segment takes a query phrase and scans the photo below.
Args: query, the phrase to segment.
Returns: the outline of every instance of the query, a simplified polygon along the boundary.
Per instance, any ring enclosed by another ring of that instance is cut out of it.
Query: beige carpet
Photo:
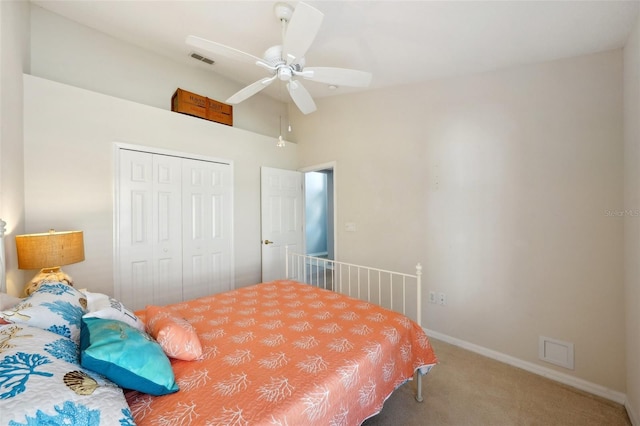
[[[423,380],[424,403],[418,403],[413,399],[415,386],[414,381],[407,383],[395,392],[386,402],[382,412],[364,422],[363,426],[454,425],[458,426],[489,425],[494,426],[521,425],[604,426],[631,425],[623,406],[558,383],[542,377],[431,338],[432,343],[440,362]]]

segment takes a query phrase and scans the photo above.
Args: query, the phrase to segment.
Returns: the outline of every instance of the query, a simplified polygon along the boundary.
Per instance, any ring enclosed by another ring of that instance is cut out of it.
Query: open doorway
[[[305,188],[305,254],[335,260],[335,207],[334,170],[333,166],[304,170]]]

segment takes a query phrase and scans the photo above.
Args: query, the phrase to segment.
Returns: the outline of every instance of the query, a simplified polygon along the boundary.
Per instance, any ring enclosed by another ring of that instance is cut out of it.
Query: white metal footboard
[[[287,279],[292,279],[318,287],[331,290],[367,301],[401,313],[413,319],[421,326],[421,282],[422,268],[420,264],[416,265],[416,273],[412,275],[342,262],[290,252],[287,249],[286,262]]]
[[[344,294],[374,303],[402,314],[416,321],[418,325],[422,326],[421,321],[422,312],[421,307],[421,285],[422,265],[416,264],[416,274],[407,274],[358,265],[290,252],[287,247],[285,259],[287,278]],[[422,403],[422,374],[418,371],[416,375],[416,400]]]

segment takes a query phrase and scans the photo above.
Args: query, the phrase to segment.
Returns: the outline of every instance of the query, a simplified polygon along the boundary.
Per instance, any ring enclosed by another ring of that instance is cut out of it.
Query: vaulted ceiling
[[[325,14],[321,28],[306,56],[306,66],[325,66],[351,68],[369,71],[373,73],[372,89],[456,75],[466,74],[622,48],[638,16],[640,1],[310,1],[306,2]],[[184,44],[187,35],[194,35],[233,47],[260,57],[267,48],[281,43],[281,27],[273,12],[275,1],[175,1],[31,0],[37,5],[112,36],[193,66],[203,67],[247,85],[265,75],[262,68],[223,57],[211,57],[216,62],[210,67],[189,57],[193,49]],[[326,84],[304,82],[312,95],[317,97],[363,90],[342,87],[331,91]]]

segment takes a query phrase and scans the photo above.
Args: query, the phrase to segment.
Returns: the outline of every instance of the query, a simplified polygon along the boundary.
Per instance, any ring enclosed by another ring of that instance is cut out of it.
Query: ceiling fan
[[[290,5],[278,2],[274,7],[275,14],[282,24],[282,44],[270,47],[265,51],[263,59],[228,46],[191,35],[186,38],[186,43],[193,48],[239,61],[253,64],[265,69],[269,75],[241,89],[225,101],[230,104],[237,104],[254,95],[267,87],[277,79],[286,83],[287,90],[295,104],[306,115],[316,110],[316,104],[308,91],[303,85],[301,80],[309,80],[336,86],[366,87],[370,84],[372,77],[371,73],[350,69],[330,67],[306,67],[304,56],[315,39],[325,14],[305,3],[299,2],[295,9]]]

